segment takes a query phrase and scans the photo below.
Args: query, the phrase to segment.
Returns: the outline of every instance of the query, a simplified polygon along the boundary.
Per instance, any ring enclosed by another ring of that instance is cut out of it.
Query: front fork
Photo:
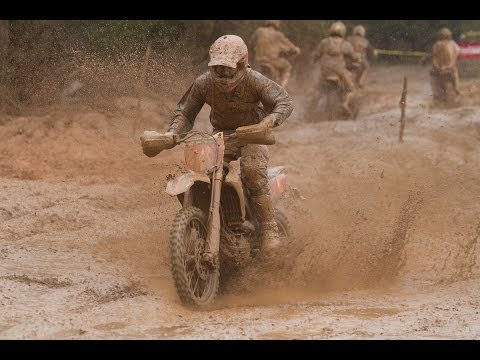
[[[212,188],[210,205],[208,217],[207,234],[206,244],[204,253],[202,257],[204,264],[213,269],[217,269],[219,265],[218,259],[220,243],[220,229],[221,225],[220,216],[220,208],[221,192],[223,177],[224,146],[223,133],[221,131],[215,135],[217,146],[217,155],[216,164],[212,176]]]

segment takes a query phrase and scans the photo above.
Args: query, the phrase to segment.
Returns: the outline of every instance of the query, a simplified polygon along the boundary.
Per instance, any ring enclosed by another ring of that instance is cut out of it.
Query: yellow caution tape
[[[389,55],[402,56],[424,56],[428,54],[426,52],[414,51],[409,51],[391,50],[379,49],[375,49],[376,53],[379,54]]]
[[[473,31],[468,31],[461,34],[460,37],[460,38],[465,37],[469,37],[478,36],[480,35],[480,31],[475,31],[471,30]]]

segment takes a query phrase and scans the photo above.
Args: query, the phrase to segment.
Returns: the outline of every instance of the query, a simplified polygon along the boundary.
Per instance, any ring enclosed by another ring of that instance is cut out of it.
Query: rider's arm
[[[431,55],[432,63],[432,67],[437,70],[441,68],[441,66],[438,61],[439,56],[438,55],[440,47],[441,46],[439,41],[438,41],[433,45]]]
[[[285,89],[278,84],[257,72],[254,76],[253,83],[260,98],[260,100],[266,110],[274,117],[273,126],[275,127],[281,124],[285,119],[289,117],[293,110],[293,101],[292,99]]]
[[[376,57],[376,51],[374,47],[372,45],[369,40],[366,40],[367,46],[366,53],[367,51],[367,56],[370,60],[371,59]]]
[[[178,103],[174,111],[170,126],[167,132],[172,132],[176,134],[189,132],[193,127],[196,117],[205,103],[206,95],[207,77],[205,73],[204,75],[199,76],[186,92]]]
[[[456,65],[456,61],[458,57],[460,54],[460,48],[458,44],[453,40],[452,41],[454,46],[455,52],[455,56],[454,60],[455,64],[453,65]]]
[[[344,56],[350,59],[355,62],[361,62],[361,55],[355,51],[353,47],[348,41],[344,41],[342,45],[342,48]]]

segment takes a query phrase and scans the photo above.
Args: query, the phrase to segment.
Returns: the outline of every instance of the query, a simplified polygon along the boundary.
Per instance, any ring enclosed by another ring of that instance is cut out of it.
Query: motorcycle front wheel
[[[188,207],[180,210],[174,219],[170,235],[171,270],[178,295],[183,304],[195,307],[200,307],[208,305],[212,303],[216,297],[219,285],[219,269],[211,270],[202,265],[201,258],[205,247],[207,235],[207,215],[200,209],[196,207]]]

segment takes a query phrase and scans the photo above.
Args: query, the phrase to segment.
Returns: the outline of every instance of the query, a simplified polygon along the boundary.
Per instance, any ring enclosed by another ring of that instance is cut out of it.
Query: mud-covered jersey
[[[328,70],[332,69],[338,70],[346,67],[346,63],[345,58],[348,58],[354,61],[360,61],[360,56],[355,51],[349,42],[340,37],[334,36],[329,37],[321,40],[313,54],[313,60],[320,60],[321,69]]]
[[[434,69],[452,68],[456,66],[456,62],[460,51],[458,44],[452,40],[439,40],[433,45],[432,52],[432,64]]]
[[[210,121],[215,130],[234,130],[241,126],[257,124],[266,116],[270,114],[275,114],[275,126],[279,125],[293,112],[293,101],[284,88],[253,69],[248,68],[245,75],[238,85],[230,92],[225,92],[216,86],[209,71],[199,76],[193,83],[178,103],[174,111],[169,131],[177,133],[185,133],[192,129],[196,117],[205,103],[211,106]]]
[[[350,35],[347,40],[352,46],[355,51],[356,52],[361,55],[362,61],[366,61],[368,60],[368,56],[372,56],[374,50],[369,41],[369,40],[362,36],[356,35]]]

